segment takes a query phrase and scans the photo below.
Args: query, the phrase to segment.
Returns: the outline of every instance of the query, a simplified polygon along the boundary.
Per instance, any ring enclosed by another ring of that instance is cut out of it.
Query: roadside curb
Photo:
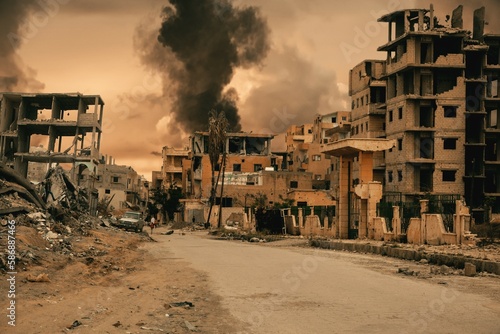
[[[342,250],[351,252],[370,253],[407,260],[419,261],[425,258],[430,264],[443,265],[460,269],[464,269],[466,262],[471,263],[475,265],[478,272],[484,271],[492,274],[500,275],[500,262],[483,260],[457,255],[442,254],[436,253],[428,253],[416,250],[399,248],[396,246],[382,246],[366,244],[340,242],[332,241],[312,240],[310,243],[312,247],[322,248],[323,249]]]

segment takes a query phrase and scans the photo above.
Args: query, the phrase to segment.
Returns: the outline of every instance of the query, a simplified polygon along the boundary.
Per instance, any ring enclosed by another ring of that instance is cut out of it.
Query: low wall
[[[417,244],[442,245],[443,244],[457,244],[457,233],[450,233],[446,232],[441,215],[437,214],[423,214],[421,218],[411,218],[409,226],[407,230],[407,239],[408,243]]]
[[[480,272],[482,271],[500,275],[500,262],[490,261],[470,258],[458,255],[440,254],[434,253],[430,254],[420,251],[412,249],[405,249],[392,246],[382,246],[357,243],[351,243],[336,241],[311,240],[311,246],[326,249],[339,250],[363,253],[372,253],[407,260],[419,261],[422,259],[426,259],[430,264],[443,265],[460,269],[464,269],[466,261],[476,266],[476,270]]]

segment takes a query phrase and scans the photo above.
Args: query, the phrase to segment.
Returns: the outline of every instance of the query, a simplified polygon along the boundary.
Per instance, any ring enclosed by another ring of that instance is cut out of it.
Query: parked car
[[[116,226],[122,228],[126,230],[131,230],[137,232],[142,232],[145,223],[141,212],[129,211],[130,212],[125,212],[121,218],[117,221]]]

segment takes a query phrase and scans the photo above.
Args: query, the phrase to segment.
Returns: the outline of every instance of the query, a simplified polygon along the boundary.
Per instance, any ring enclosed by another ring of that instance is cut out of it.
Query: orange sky
[[[80,92],[84,94],[100,94],[105,102],[104,126],[101,153],[115,157],[117,164],[129,165],[150,180],[152,170],[160,170],[161,160],[154,152],[159,153],[163,146],[182,146],[186,136],[172,120],[170,100],[161,96],[163,91],[162,76],[141,63],[138,51],[145,47],[155,47],[157,32],[160,26],[160,11],[169,1],[151,0],[46,0],[57,4],[48,16],[39,8],[32,11],[27,22],[31,22],[31,29],[17,52],[17,61],[34,70],[28,74],[44,85],[43,92]],[[261,66],[237,70],[230,85],[238,90],[240,114],[244,131],[281,133],[290,125],[313,121],[314,114],[331,112],[348,108],[348,70],[366,58],[382,59],[385,55],[375,49],[387,41],[387,26],[376,22],[376,18],[389,10],[429,6],[429,2],[386,0],[382,1],[280,0],[235,0],[233,6],[250,5],[259,7],[270,28],[271,49]],[[495,0],[480,1],[464,1],[464,18],[466,26],[474,9],[486,4],[487,15],[499,12],[500,7]],[[436,16],[444,18],[460,1],[446,1],[446,8],[435,0]],[[491,20],[488,30],[497,24]]]

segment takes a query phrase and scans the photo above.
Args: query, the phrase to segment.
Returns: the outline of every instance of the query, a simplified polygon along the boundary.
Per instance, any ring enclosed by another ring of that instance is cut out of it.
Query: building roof
[[[40,109],[52,109],[52,102],[53,98],[56,98],[58,102],[61,109],[66,110],[77,110],[79,105],[80,97],[86,105],[95,105],[97,100],[97,105],[104,105],[104,102],[100,96],[101,95],[84,95],[80,93],[20,93],[0,92],[0,96],[5,97],[14,100],[19,100],[22,98],[27,99],[28,101],[32,100],[33,102],[37,104]]]

